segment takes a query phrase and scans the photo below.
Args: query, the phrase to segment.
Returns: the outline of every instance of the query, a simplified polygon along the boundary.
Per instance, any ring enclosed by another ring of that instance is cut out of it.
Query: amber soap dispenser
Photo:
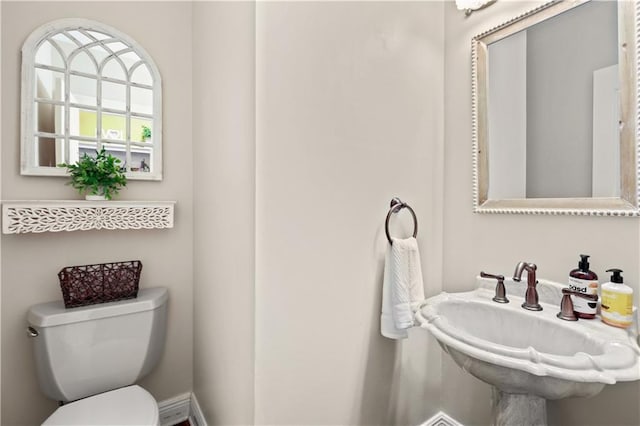
[[[598,296],[598,277],[593,271],[589,270],[589,255],[580,255],[581,259],[577,268],[570,272],[568,281],[569,289],[581,293]],[[584,319],[595,319],[597,311],[597,301],[588,300],[577,296],[571,296],[574,307],[574,311],[577,317]]]

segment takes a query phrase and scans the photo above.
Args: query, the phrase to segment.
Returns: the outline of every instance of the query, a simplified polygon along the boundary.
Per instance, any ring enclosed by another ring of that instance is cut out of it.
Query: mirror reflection
[[[57,164],[75,162],[85,154],[92,155],[103,147],[112,155],[120,158],[129,178],[161,179],[160,102],[160,84],[157,70],[141,49],[121,35],[115,36],[115,30],[87,25],[64,26],[55,30],[39,29],[27,41],[23,49],[23,72],[25,81],[23,88],[23,103],[31,103],[23,122],[23,174],[60,174]]]
[[[485,209],[592,209],[595,215],[597,209],[637,209],[635,156],[637,151],[634,133],[635,76],[632,72],[635,59],[629,32],[634,23],[633,10],[622,2],[579,1],[575,2],[554,2],[506,23],[474,38],[474,82],[476,166],[476,212]]]
[[[589,2],[492,43],[488,47],[489,86],[488,115],[490,150],[490,175],[489,198],[562,198],[619,196],[618,102],[617,7],[616,2]],[[499,177],[507,171],[511,177]]]

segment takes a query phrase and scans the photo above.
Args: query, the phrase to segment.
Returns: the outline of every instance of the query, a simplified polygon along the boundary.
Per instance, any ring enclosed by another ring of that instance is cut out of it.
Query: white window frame
[[[95,142],[98,150],[104,145],[108,152],[110,146],[120,145],[126,154],[126,178],[137,180],[162,180],[162,88],[159,70],[149,54],[129,36],[105,24],[87,19],[70,18],[53,21],[38,28],[26,39],[22,49],[21,166],[21,175],[58,176],[66,176],[67,172],[64,168],[39,166],[37,162],[37,149],[34,138],[41,136],[64,140],[64,158],[69,159],[69,147],[72,142]],[[71,102],[69,94],[70,75],[77,75],[97,79],[96,107],[81,106],[83,110],[96,110],[97,130],[96,137],[70,136],[70,109],[78,106]],[[102,106],[101,97],[101,81],[113,81],[125,85],[126,95],[126,109],[125,113],[126,128],[124,140],[109,139],[104,137],[101,127],[102,112],[109,114],[116,112]],[[94,39],[92,43],[84,44],[80,43],[75,51],[68,56],[59,51],[65,63],[63,68],[39,64],[35,60],[36,53],[41,44],[57,34],[71,31],[79,31],[90,38],[86,31],[98,32],[111,37],[103,40]],[[64,101],[51,101],[37,100],[35,94],[36,68],[65,73]],[[39,133],[35,121],[35,113],[36,100],[40,103],[63,106],[64,128],[62,133]],[[131,87],[139,87],[153,90],[153,114],[144,114],[131,111]],[[131,117],[139,117],[152,120],[152,141],[148,142],[131,141]],[[132,171],[131,152],[141,148],[151,149],[150,163],[152,167],[150,172]],[[70,69],[71,59],[80,52],[86,52],[96,65],[96,75],[91,75]],[[112,57],[120,62],[126,74],[126,81],[102,76],[102,68]],[[131,77],[136,67],[146,65],[154,83],[150,86],[132,82]],[[99,64],[87,49],[96,43],[112,53]],[[128,69],[118,56],[132,51],[142,59]],[[128,48],[113,52],[103,44],[118,41]]]

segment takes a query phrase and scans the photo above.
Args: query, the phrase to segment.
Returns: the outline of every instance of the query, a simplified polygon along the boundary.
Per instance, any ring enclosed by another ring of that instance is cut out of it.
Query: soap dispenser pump
[[[612,272],[610,282],[603,284],[602,289],[601,318],[603,322],[609,325],[622,328],[628,327],[632,324],[633,290],[630,286],[623,284],[622,270],[614,268],[607,270],[607,272]]]
[[[570,271],[568,282],[570,290],[586,294],[598,296],[598,277],[593,271],[589,270],[589,264],[588,260],[590,256],[581,254],[581,259],[578,264],[578,268]],[[597,312],[597,299],[595,301],[573,296],[571,296],[576,316],[583,319],[595,319]]]

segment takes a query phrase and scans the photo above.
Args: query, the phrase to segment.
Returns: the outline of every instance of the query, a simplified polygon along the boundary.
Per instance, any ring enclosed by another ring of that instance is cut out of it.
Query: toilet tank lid
[[[32,306],[28,312],[27,319],[30,325],[37,327],[48,327],[99,319],[156,309],[166,303],[168,299],[168,290],[164,287],[140,289],[137,298],[67,309],[62,300],[44,303]]]

